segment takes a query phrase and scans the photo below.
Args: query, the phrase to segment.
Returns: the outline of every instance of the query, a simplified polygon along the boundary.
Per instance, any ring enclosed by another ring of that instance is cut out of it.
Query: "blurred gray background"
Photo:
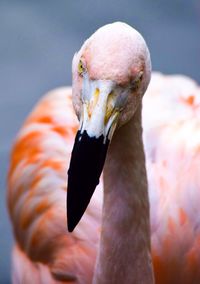
[[[200,83],[200,1],[170,0],[110,0],[61,0],[57,1],[49,0],[0,0],[0,84],[1,88],[0,97],[0,186],[1,194],[0,207],[0,284],[10,283],[10,258],[12,242],[12,234],[6,209],[5,193],[6,189],[6,175],[9,158],[9,152],[14,138],[22,122],[38,99],[47,91],[58,86],[71,84],[71,60],[74,53],[81,45],[84,40],[100,26],[115,21],[124,21],[138,29],[144,36],[149,46],[154,70],[158,70],[167,73],[181,73],[192,77]]]

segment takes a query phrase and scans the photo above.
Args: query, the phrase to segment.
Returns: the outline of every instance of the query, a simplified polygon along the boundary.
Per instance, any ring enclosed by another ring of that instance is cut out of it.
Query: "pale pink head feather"
[[[86,67],[90,80],[112,80],[117,84],[125,87],[134,80],[141,71],[143,72],[143,79],[140,87],[138,90],[138,94],[143,95],[149,83],[151,75],[151,62],[148,48],[142,36],[133,27],[121,22],[111,23],[100,28],[88,39],[84,43],[78,53],[75,54],[72,65],[73,79],[73,101],[76,112],[80,104],[80,92],[82,85],[82,79],[78,74],[77,70],[80,59]]]

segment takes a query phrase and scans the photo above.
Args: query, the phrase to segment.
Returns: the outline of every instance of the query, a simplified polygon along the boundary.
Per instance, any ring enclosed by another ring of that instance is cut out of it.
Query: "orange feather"
[[[25,122],[17,137],[11,153],[10,168],[8,176],[8,205],[16,241],[13,252],[13,283],[91,283],[94,267],[100,232],[102,196],[102,183],[99,185],[83,218],[78,226],[72,234],[68,233],[66,227],[66,205],[67,171],[74,138],[78,125],[71,103],[71,88],[61,88],[48,93],[36,106]],[[143,120],[145,148],[146,153],[151,211],[151,230],[152,252],[156,284],[169,284],[178,283],[187,284],[200,283],[200,227],[199,223],[200,177],[200,89],[193,81],[185,77],[177,76],[164,76],[160,74],[154,74],[150,86],[144,99]]]

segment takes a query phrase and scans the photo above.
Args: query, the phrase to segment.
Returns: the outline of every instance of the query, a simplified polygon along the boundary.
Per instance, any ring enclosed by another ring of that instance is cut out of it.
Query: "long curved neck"
[[[104,170],[104,199],[102,225],[99,253],[97,260],[93,283],[110,284],[132,283],[137,284],[147,283],[150,284],[154,283],[153,277],[150,248],[149,202],[148,201],[147,182],[145,164],[145,159],[142,138],[141,113],[141,105],[129,123],[119,129],[114,136],[109,149]]]

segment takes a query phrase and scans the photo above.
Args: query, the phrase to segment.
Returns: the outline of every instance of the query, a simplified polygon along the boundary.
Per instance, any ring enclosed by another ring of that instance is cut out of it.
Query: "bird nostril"
[[[96,88],[93,98],[93,102],[94,108],[97,103],[99,96],[100,91],[99,88]]]
[[[99,88],[96,88],[94,93],[88,106],[88,114],[89,118],[90,118],[95,107],[97,103],[99,98],[99,94],[100,92]]]
[[[115,102],[115,96],[113,91],[108,95],[106,107],[106,112],[104,122],[105,126],[106,125],[113,112],[115,103],[114,100]]]

